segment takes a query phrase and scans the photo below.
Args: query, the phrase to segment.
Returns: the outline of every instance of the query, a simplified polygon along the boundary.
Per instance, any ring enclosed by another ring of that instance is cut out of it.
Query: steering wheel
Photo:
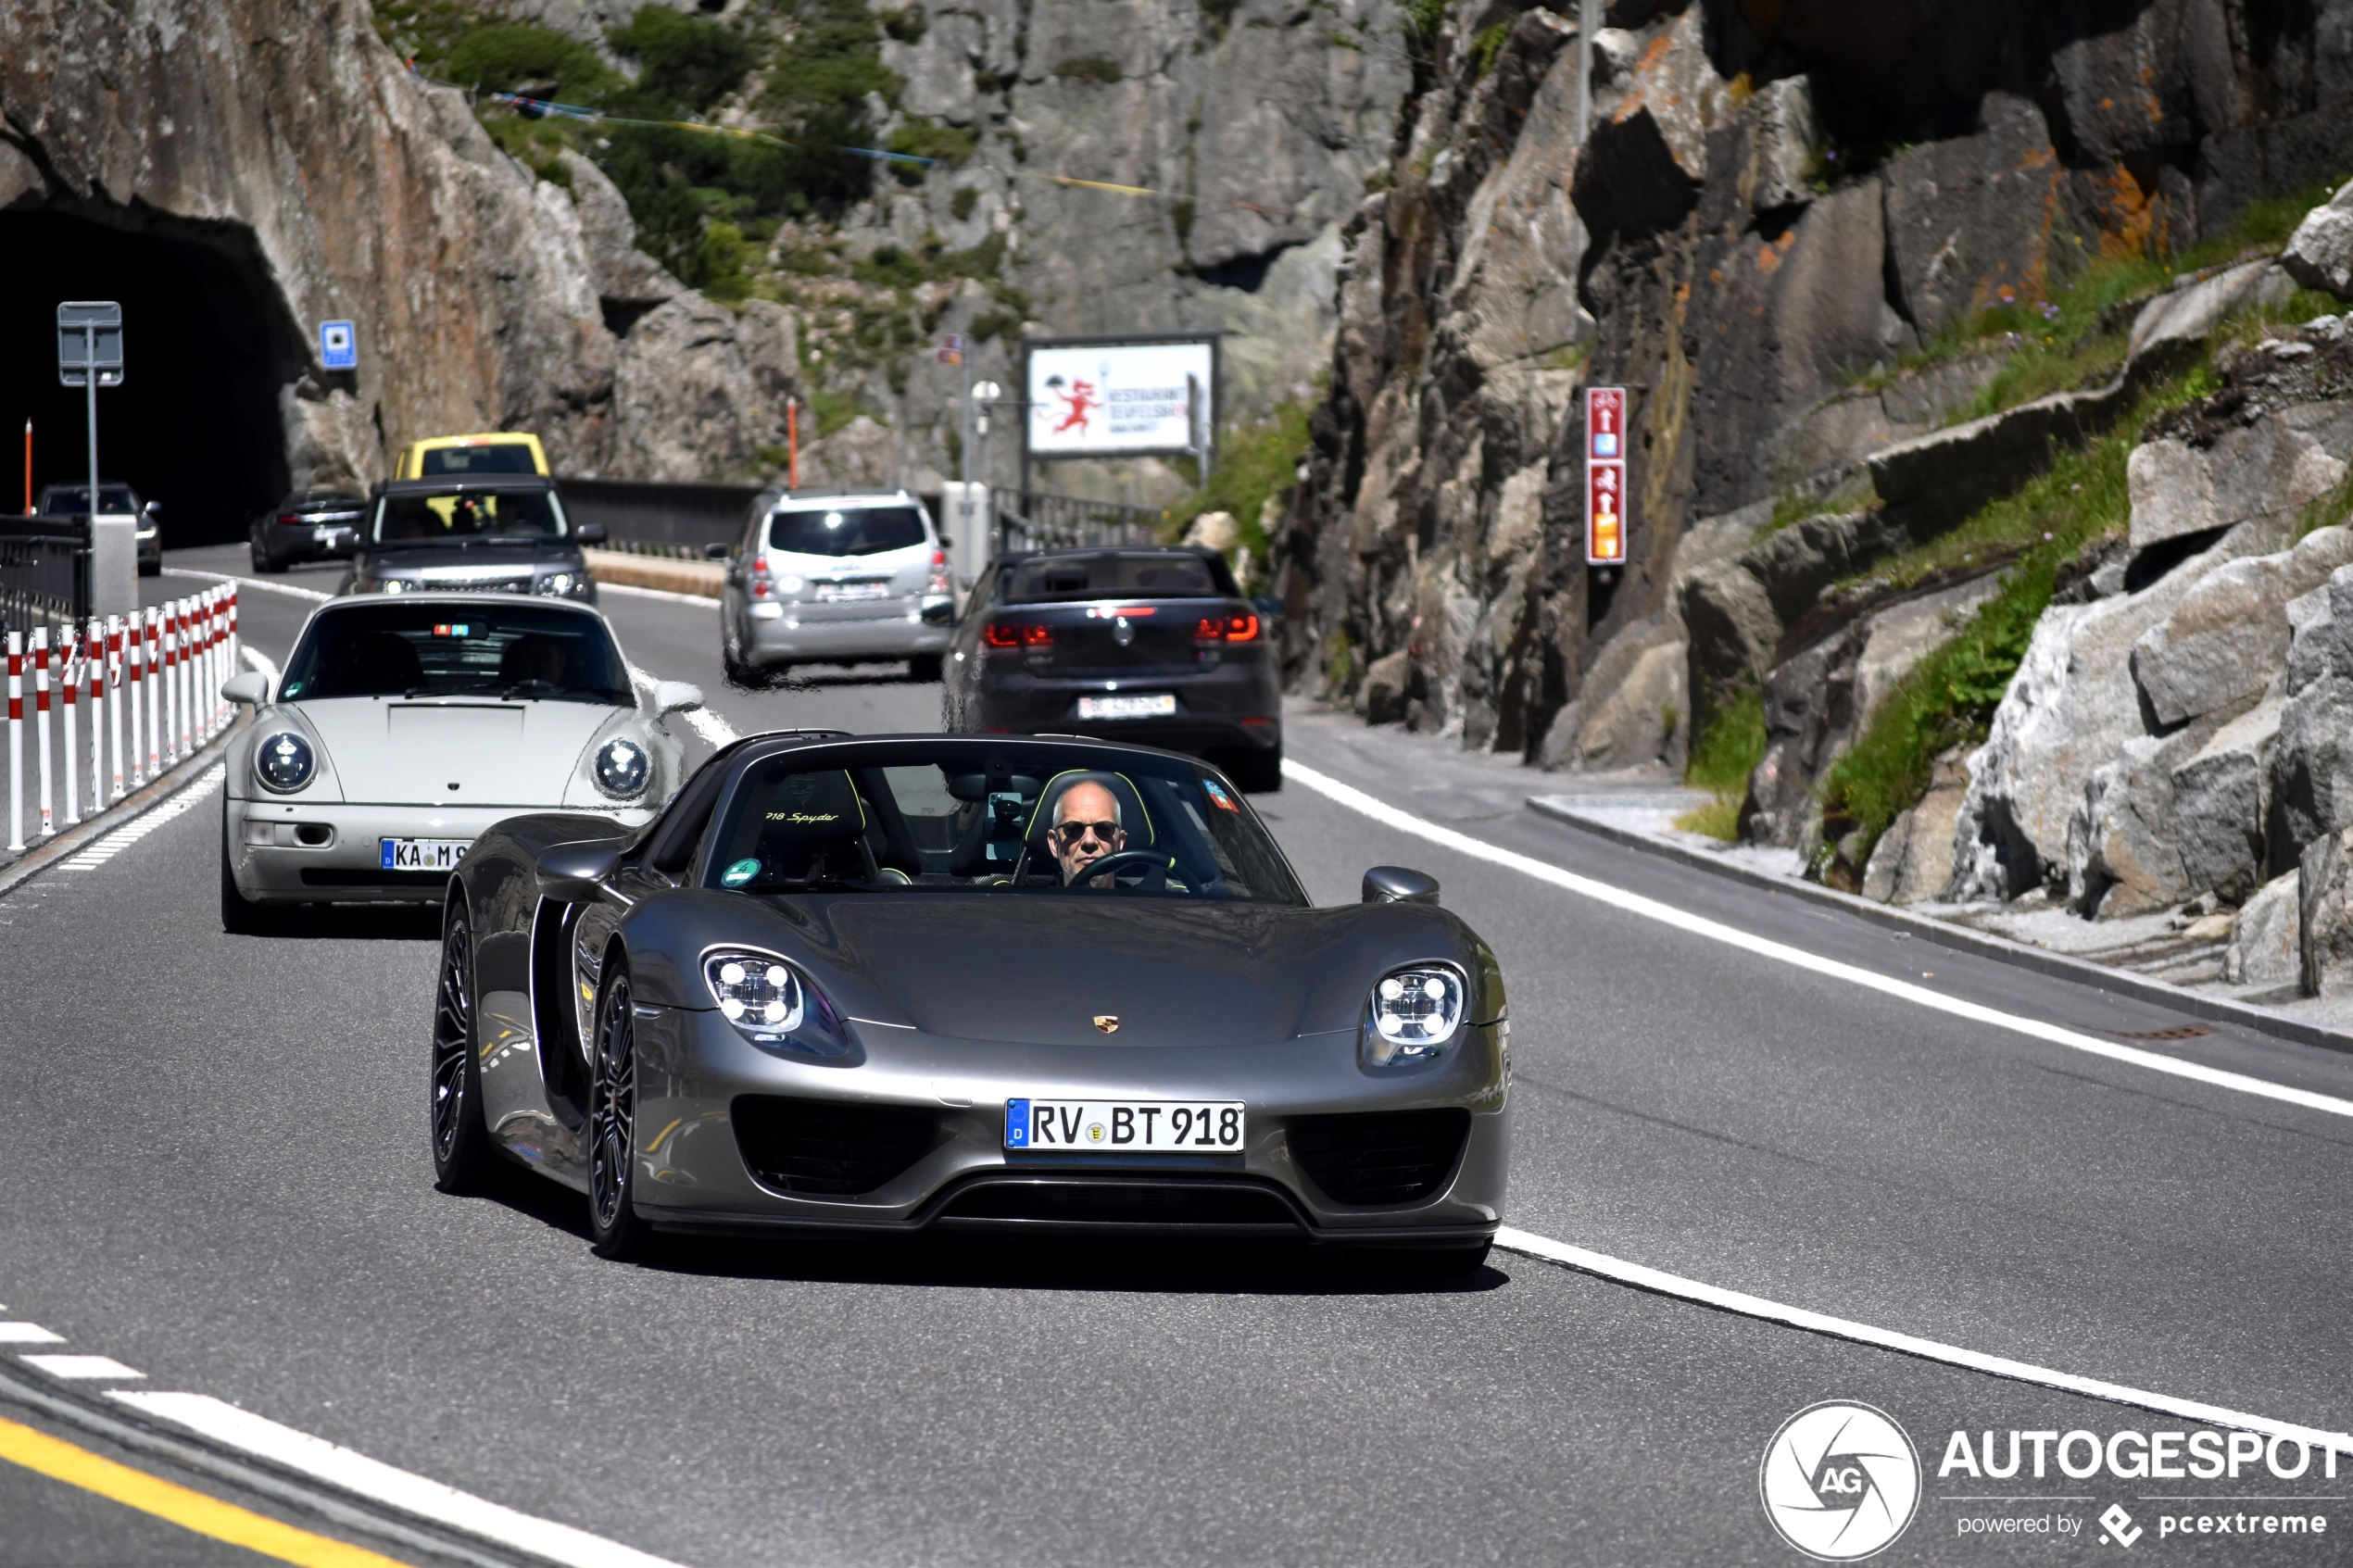
[[[1101,857],[1083,867],[1069,885],[1093,889],[1095,879],[1107,873],[1114,875],[1129,871],[1167,870],[1167,856],[1151,850],[1131,849],[1114,852]]]

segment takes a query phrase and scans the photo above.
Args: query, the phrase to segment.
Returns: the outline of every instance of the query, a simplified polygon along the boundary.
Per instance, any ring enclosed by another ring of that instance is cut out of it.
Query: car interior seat
[[[414,644],[399,634],[386,630],[362,633],[346,643],[321,696],[373,696],[403,693],[427,684],[422,662]]]
[[[1125,836],[1124,851],[1159,850],[1152,817],[1135,784],[1121,773],[1073,770],[1051,778],[1042,789],[1024,833],[1023,856],[1013,879],[1017,883],[1042,881],[1059,884],[1062,875],[1050,840],[1059,803],[1069,790],[1082,784],[1095,784],[1108,790],[1117,804],[1118,819]],[[1147,877],[1146,885],[1156,888],[1164,882],[1166,869],[1175,863],[1172,859]]]
[[[757,835],[748,854],[740,844],[731,850],[723,881],[747,858],[757,859],[757,869],[733,885],[748,882],[763,886],[808,886],[827,880],[859,880],[875,883],[877,870],[866,843],[867,820],[859,795],[848,771],[831,770],[786,774],[752,808],[744,825]]]
[[[519,636],[502,652],[498,680],[505,684],[520,684],[537,682],[559,686],[565,683],[569,659],[565,640],[549,634],[534,633]]]

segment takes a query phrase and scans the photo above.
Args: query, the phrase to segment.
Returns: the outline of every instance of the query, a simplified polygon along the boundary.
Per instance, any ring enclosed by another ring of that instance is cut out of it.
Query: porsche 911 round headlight
[[[599,789],[614,798],[632,798],[643,793],[649,779],[649,758],[643,746],[624,737],[616,737],[606,742],[597,752],[594,762],[594,774]]]
[[[256,746],[254,756],[256,771],[263,784],[273,790],[289,791],[299,789],[310,780],[314,770],[314,759],[311,747],[300,735],[285,731],[266,737]]]
[[[822,996],[789,966],[772,955],[746,950],[718,950],[708,955],[703,965],[706,980],[722,1015],[755,1043],[782,1046],[830,1056],[844,1054],[849,1047],[833,1011]]]
[[[1466,1006],[1466,987],[1461,975],[1450,968],[1433,964],[1403,968],[1381,978],[1369,996],[1361,1033],[1360,1056],[1366,1065],[1381,1067],[1427,1061],[1437,1059],[1460,1032]]]

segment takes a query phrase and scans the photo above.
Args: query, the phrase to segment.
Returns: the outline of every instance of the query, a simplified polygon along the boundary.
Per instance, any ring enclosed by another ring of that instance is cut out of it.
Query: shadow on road
[[[443,914],[440,905],[384,903],[339,905],[309,904],[283,907],[276,927],[252,939],[282,946],[314,941],[420,941],[439,945]]]

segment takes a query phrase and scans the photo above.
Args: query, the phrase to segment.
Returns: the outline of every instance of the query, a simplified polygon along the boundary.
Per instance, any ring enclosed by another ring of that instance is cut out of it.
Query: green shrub
[[[630,112],[651,117],[698,116],[739,85],[754,61],[751,41],[731,27],[653,4],[638,7],[629,25],[608,34],[616,48],[642,62],[639,79],[621,98]]]
[[[963,187],[956,190],[950,199],[950,212],[954,220],[961,222],[968,220],[977,205],[981,194],[972,187]]]
[[[1168,512],[1170,535],[1176,538],[1202,513],[1223,510],[1231,513],[1239,525],[1240,540],[1262,564],[1267,559],[1268,542],[1258,521],[1265,501],[1296,485],[1296,469],[1309,450],[1313,402],[1302,400],[1282,404],[1261,421],[1227,430],[1219,437],[1207,483],[1192,497]]]
[[[527,23],[488,23],[472,27],[457,41],[443,68],[450,80],[464,85],[510,92],[526,85],[546,90],[560,100],[595,103],[621,80],[590,48],[552,29]]]
[[[1730,842],[1736,839],[1739,811],[1747,791],[1749,776],[1764,756],[1767,741],[1762,695],[1754,685],[1743,685],[1727,694],[1692,744],[1684,775],[1685,784],[1712,792],[1712,801],[1674,821],[1677,827]]]

